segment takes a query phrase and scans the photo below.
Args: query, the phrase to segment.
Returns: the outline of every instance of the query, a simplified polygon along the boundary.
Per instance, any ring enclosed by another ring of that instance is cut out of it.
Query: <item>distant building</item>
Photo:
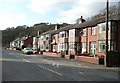
[[[22,49],[26,47],[32,47],[33,45],[33,37],[31,36],[23,36],[25,37],[18,38],[11,42],[10,43],[10,48],[15,49],[15,50],[18,49]]]

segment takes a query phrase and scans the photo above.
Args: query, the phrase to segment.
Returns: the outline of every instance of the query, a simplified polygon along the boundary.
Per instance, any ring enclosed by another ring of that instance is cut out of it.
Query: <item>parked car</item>
[[[33,54],[33,49],[31,48],[25,48],[21,51],[25,54]]]

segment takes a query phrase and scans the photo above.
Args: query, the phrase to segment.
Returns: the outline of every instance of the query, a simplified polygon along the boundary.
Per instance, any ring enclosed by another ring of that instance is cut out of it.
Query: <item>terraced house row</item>
[[[97,55],[104,55],[105,57],[106,41],[106,25],[105,18],[104,16],[94,19],[87,21],[84,20],[82,16],[81,17],[77,23],[75,24],[64,27],[59,28],[56,24],[55,29],[56,30],[53,30],[43,33],[42,34],[38,36],[38,48],[40,48],[40,51],[52,52],[59,53],[64,52],[64,55],[67,56],[74,55],[72,56],[77,56],[82,54],[83,53],[87,52],[88,53],[92,53],[90,54],[94,56]],[[118,14],[114,14],[109,16],[109,31],[108,36],[109,50],[114,50],[112,51],[119,50],[120,50],[120,33],[119,35],[120,29],[120,22]]]
[[[39,52],[44,54],[42,55],[48,55],[52,56],[70,58],[74,58],[80,61],[84,61],[98,64],[99,60],[99,58],[95,58],[97,54],[97,57],[102,56],[106,57],[106,25],[105,16],[102,16],[98,18],[87,21],[84,20],[82,16],[81,17],[77,22],[78,23],[73,24],[63,27],[59,27],[59,25],[57,24],[55,25],[55,29],[50,31],[45,32],[41,34],[37,34],[39,35],[35,37],[30,36],[26,36],[19,38],[18,38],[10,43],[10,47],[13,48],[18,48],[22,49],[26,47],[31,47],[34,49],[39,49]],[[119,35],[120,29],[120,18],[118,14],[111,14],[113,15],[109,15],[109,20],[108,25],[109,23],[108,38],[108,50],[111,51],[120,51],[120,33]],[[83,54],[88,54],[93,57],[86,58],[80,55],[85,55]],[[114,62],[113,60],[112,62]]]

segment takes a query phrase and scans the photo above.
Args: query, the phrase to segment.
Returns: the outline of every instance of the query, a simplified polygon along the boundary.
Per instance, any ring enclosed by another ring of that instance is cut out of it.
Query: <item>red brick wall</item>
[[[92,57],[80,56],[76,56],[76,60],[80,61],[93,63],[98,64],[99,64],[99,58]]]
[[[43,52],[43,55],[47,56],[56,57],[60,57],[60,55],[56,53],[48,52]]]
[[[33,37],[29,37],[25,40],[24,41],[25,46],[30,47],[34,46],[33,45]]]
[[[96,42],[96,49],[98,46],[98,33],[97,35],[98,31],[98,27],[96,25],[96,34],[95,35],[91,35],[91,27],[88,28],[88,35],[86,36],[82,36],[81,38],[81,42],[86,42],[86,37],[88,38],[87,41],[88,39],[87,44],[87,52],[90,52],[90,48],[89,45],[90,47],[90,42]]]
[[[88,50],[87,48],[88,52],[90,52],[90,48],[89,45],[90,47],[90,42],[96,42],[96,48],[98,45],[97,46],[98,42],[98,27],[96,25],[96,31],[95,35],[91,35],[91,28],[92,27],[88,28]]]

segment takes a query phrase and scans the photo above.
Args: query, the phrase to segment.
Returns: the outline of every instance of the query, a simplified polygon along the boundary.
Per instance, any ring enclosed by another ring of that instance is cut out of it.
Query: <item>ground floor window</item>
[[[98,41],[98,44],[99,50],[97,51],[101,52],[105,52],[106,48],[106,41]]]
[[[106,41],[98,41],[98,49],[99,47],[98,51],[101,52],[106,52]],[[110,50],[110,41],[108,41],[108,50]]]
[[[110,44],[110,50],[116,50],[116,42],[115,41],[111,41]]]
[[[50,45],[48,43],[46,46],[46,50],[50,49]]]
[[[67,50],[67,43],[63,43],[58,45],[59,50],[63,50],[61,51]]]
[[[45,50],[45,45],[41,45],[40,48],[41,50]]]
[[[69,51],[75,51],[76,54],[79,54],[80,52],[80,43],[75,42],[77,43],[75,43],[74,41],[73,43],[69,43]]]
[[[75,43],[69,43],[69,50],[74,51],[75,47]]]

